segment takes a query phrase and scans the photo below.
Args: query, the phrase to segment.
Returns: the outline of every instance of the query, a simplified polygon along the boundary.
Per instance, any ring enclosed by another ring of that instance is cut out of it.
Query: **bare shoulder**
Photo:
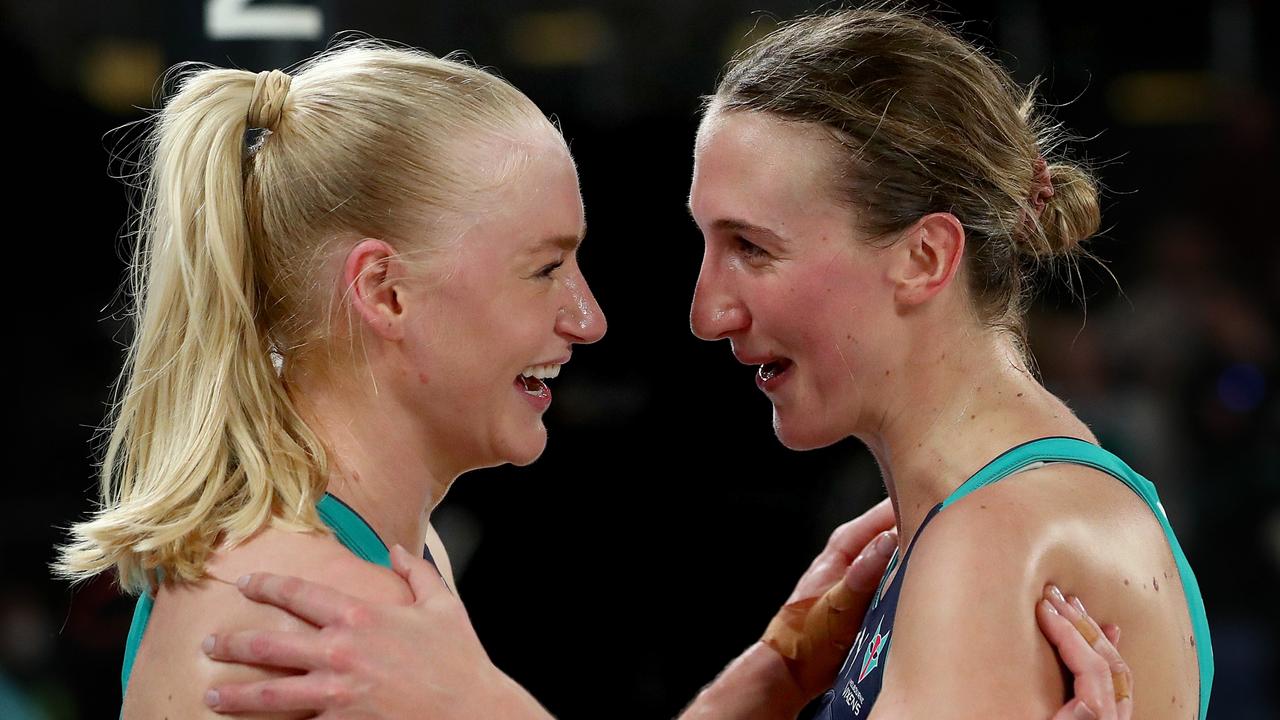
[[[144,639],[139,649],[126,696],[125,717],[220,717],[208,712],[203,703],[203,692],[213,684],[267,679],[288,674],[264,668],[213,662],[200,650],[202,640],[211,633],[253,629],[318,632],[316,628],[282,610],[246,600],[234,584],[238,577],[255,572],[286,574],[329,585],[358,598],[380,602],[408,604],[413,600],[408,586],[394,572],[359,559],[330,536],[317,533],[296,533],[269,527],[238,547],[216,551],[207,565],[208,577],[197,583],[163,586],[158,593]],[[296,715],[281,714],[262,717],[284,718]]]
[[[1054,464],[1013,476],[969,495],[937,515],[920,536],[904,577],[890,662],[886,663],[885,694],[890,704],[912,695],[911,717],[1051,716],[1064,701],[1066,690],[1055,654],[1035,624],[1034,609],[1047,582],[1079,596],[1098,622],[1120,624],[1126,639],[1121,651],[1138,676],[1134,717],[1193,717],[1198,678],[1188,613],[1175,563],[1160,524],[1145,501],[1123,483],[1099,471],[1078,465]]]

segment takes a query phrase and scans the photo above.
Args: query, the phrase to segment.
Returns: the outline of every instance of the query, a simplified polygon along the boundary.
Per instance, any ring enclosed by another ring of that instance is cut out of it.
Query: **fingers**
[[[1132,713],[1132,674],[1110,638],[1119,639],[1119,628],[1111,625],[1112,633],[1105,633],[1087,613],[1078,598],[1065,599],[1055,586],[1047,586],[1042,600],[1037,604],[1036,613],[1041,630],[1054,646],[1062,660],[1074,675],[1075,699],[1060,710],[1054,719],[1094,717],[1128,719]]]
[[[237,632],[213,634],[205,638],[201,648],[210,658],[219,661],[271,666],[281,668],[306,670],[331,667],[331,655],[325,642],[317,635],[298,632],[263,631],[237,631]]]
[[[1111,677],[1117,703],[1131,699],[1131,671],[1113,644],[1106,636],[1095,620],[1089,615],[1078,597],[1067,598],[1069,606],[1079,614],[1071,620],[1093,649],[1107,662]],[[1088,627],[1088,634],[1080,628]]]
[[[321,711],[333,708],[340,708],[350,703],[351,693],[332,676],[314,673],[296,675],[264,681],[224,685],[209,690],[205,696],[205,704],[220,714],[224,713],[306,711]]]
[[[391,559],[393,568],[408,584],[413,592],[415,604],[437,594],[442,590],[449,591],[435,566],[423,558],[415,557],[397,543],[391,550]]]
[[[839,610],[853,609],[857,611],[859,623],[871,598],[877,589],[892,555],[898,544],[898,531],[894,529],[879,534],[868,544],[850,565],[844,576],[843,581],[832,588],[826,595],[833,596],[831,606]]]
[[[826,549],[843,554],[845,564],[859,555],[867,544],[880,533],[893,527],[895,520],[892,506],[887,498],[859,517],[840,526],[832,533]]]
[[[826,635],[830,641],[842,647],[851,644],[897,544],[898,536],[896,529],[879,534],[851,564],[841,581],[828,590],[819,601],[819,606],[825,611],[814,616],[826,623]]]
[[[840,580],[836,582],[820,597],[810,597],[790,602],[782,608],[766,630],[763,640],[786,658],[793,660],[808,654],[810,650],[833,645],[844,649],[851,644],[890,557],[897,544],[897,530],[891,530],[876,537],[851,564]]]
[[[273,605],[289,612],[319,627],[353,622],[365,608],[364,604],[354,598],[327,586],[292,577],[276,575],[271,573],[255,573],[241,578],[236,583],[243,595],[253,601]]]

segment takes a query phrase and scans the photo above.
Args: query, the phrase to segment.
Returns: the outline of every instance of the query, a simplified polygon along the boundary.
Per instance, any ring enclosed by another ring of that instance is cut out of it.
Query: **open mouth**
[[[781,358],[759,366],[757,373],[758,377],[761,382],[766,383],[783,374],[794,364],[789,359]]]
[[[545,364],[526,367],[513,381],[513,385],[524,393],[531,401],[535,401],[541,406],[550,401],[551,393],[546,381],[558,376],[561,366],[560,364]]]
[[[516,383],[520,385],[525,393],[534,397],[542,397],[549,394],[549,388],[541,378],[529,376],[521,375],[516,378]]]

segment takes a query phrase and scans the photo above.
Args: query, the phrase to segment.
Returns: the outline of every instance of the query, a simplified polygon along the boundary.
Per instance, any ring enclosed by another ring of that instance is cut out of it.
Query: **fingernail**
[[[220,700],[218,690],[210,690],[205,693],[204,700],[205,704],[210,707],[217,707]]]
[[[243,575],[238,578],[236,583],[238,587],[242,590],[248,586],[250,579],[251,575]]]
[[[1083,615],[1088,613],[1078,597],[1073,595],[1069,598],[1070,603]]]
[[[202,650],[207,654],[211,653],[215,646],[215,639],[213,635],[209,635],[204,638],[201,645]]]
[[[1096,720],[1097,716],[1083,701],[1077,700],[1076,706],[1073,710],[1073,717],[1079,720]]]
[[[890,553],[892,548],[896,545],[896,532],[892,531],[887,531],[878,537],[875,544],[875,552],[882,555]]]
[[[1053,614],[1057,615],[1059,614],[1055,607],[1046,599],[1042,599],[1040,602],[1047,611]]]
[[[1056,585],[1051,584],[1048,586],[1048,590],[1052,597],[1060,601],[1065,603],[1066,601],[1063,595],[1059,589]]]

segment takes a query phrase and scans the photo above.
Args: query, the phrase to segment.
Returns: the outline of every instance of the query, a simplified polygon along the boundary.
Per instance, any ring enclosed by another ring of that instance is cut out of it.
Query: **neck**
[[[1012,340],[998,333],[957,330],[929,336],[935,340],[925,347],[918,347],[910,353],[897,387],[886,388],[887,408],[874,428],[856,435],[870,448],[878,463],[897,518],[901,548],[904,552],[930,510],[944,500],[981,467],[1007,449],[1025,441],[1050,435],[1067,435],[1093,440],[1087,428],[1033,377]]]
[[[328,454],[328,492],[344,502],[363,518],[389,548],[397,543],[416,556],[422,555],[432,510],[442,499],[458,473],[433,459],[443,456],[433,452],[431,443],[422,441],[426,434],[416,420],[375,392],[301,373],[288,379],[289,393],[303,418],[322,441]]]

